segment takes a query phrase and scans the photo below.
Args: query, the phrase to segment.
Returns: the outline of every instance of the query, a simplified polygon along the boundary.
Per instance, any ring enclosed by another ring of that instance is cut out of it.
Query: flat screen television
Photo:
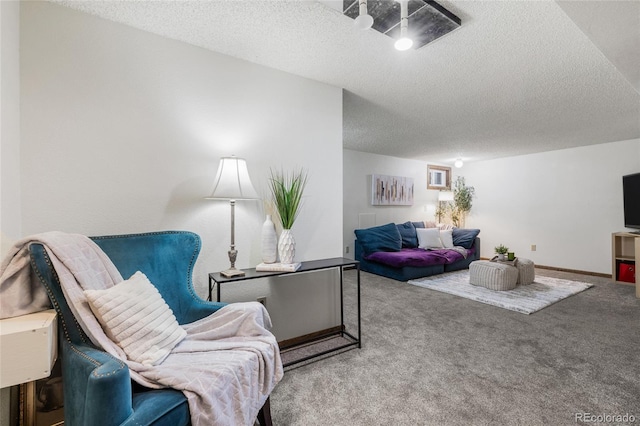
[[[623,176],[623,194],[624,216],[625,227],[636,229],[640,229],[640,173]]]

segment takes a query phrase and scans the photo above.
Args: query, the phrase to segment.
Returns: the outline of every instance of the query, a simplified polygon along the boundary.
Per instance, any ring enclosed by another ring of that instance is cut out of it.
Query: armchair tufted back
[[[126,280],[137,271],[143,272],[159,291],[164,299],[171,308],[180,324],[190,323],[211,313],[211,303],[204,302],[195,292],[192,281],[192,272],[201,247],[200,237],[194,233],[183,231],[165,231],[149,233],[111,236],[91,237],[94,242],[103,250],[112,261]]]

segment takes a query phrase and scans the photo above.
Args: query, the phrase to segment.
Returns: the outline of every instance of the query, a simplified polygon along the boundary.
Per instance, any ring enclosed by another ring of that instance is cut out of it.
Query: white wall
[[[459,173],[466,177],[467,184],[475,187],[477,196],[471,214],[467,219],[467,227],[481,228],[482,257],[491,257],[495,246],[501,243],[506,245],[519,256],[530,258],[537,264],[607,274],[611,274],[611,233],[624,230],[622,191],[622,175],[640,172],[640,139],[632,140],[500,159],[467,164]],[[530,249],[532,243],[538,247],[534,253]]]
[[[0,257],[4,256],[13,242],[20,237],[21,231],[20,202],[20,96],[19,39],[20,17],[20,3],[16,1],[0,1],[0,50],[1,54],[0,77]],[[10,396],[11,388],[7,387],[0,390],[0,426],[10,425],[11,400]]]
[[[0,256],[4,255],[12,243],[21,236],[20,183],[20,77],[19,56],[19,43],[20,3],[16,1],[1,1],[0,6],[0,49],[1,53],[0,82],[0,247]]]
[[[401,223],[408,221],[435,221],[435,207],[437,203],[438,191],[432,190],[427,190],[427,162],[412,160],[348,150],[344,150],[343,154],[344,180],[344,219],[344,234],[343,234],[345,257],[353,258],[354,242],[355,237],[354,230],[364,226],[360,219],[362,215],[372,215],[361,218],[365,220],[371,219],[376,223],[372,225],[382,225],[390,222]],[[414,206],[371,206],[371,174],[377,174],[408,177],[414,178]],[[348,245],[349,252],[345,253]]]
[[[298,244],[297,261],[340,256],[342,248],[342,94],[341,89],[270,69],[43,2],[23,2],[21,23],[22,127],[21,156],[23,235],[55,230],[94,235],[128,233],[172,229],[192,230],[202,237],[203,249],[195,268],[194,280],[200,295],[206,295],[207,273],[228,268],[229,231],[229,203],[203,200],[211,193],[219,157],[233,154],[246,158],[254,185],[264,196],[270,167],[290,169],[304,166],[310,174],[303,210],[293,230]],[[223,301],[247,300],[266,295],[278,341],[336,325],[335,273],[318,273],[295,281],[289,280],[231,285],[223,288]],[[237,266],[244,269],[260,262],[260,231],[265,213],[261,202],[239,202],[236,211],[236,244],[239,251]]]

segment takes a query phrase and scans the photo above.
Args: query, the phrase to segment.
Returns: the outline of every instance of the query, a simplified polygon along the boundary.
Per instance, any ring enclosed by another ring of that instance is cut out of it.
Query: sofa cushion
[[[354,231],[359,244],[362,246],[365,256],[375,252],[383,251],[384,252],[392,252],[401,250],[402,246],[402,239],[397,227],[393,222],[385,225],[363,229],[357,229]]]
[[[419,221],[417,222],[412,222],[412,223],[416,229],[421,228],[425,228],[425,222]]]
[[[443,249],[439,250],[425,250],[417,248],[418,249],[403,249],[397,252],[376,252],[366,257],[366,260],[381,263],[392,267],[399,268],[408,266],[413,267],[421,267],[450,264],[464,259],[463,255],[454,250]]]
[[[416,228],[412,222],[409,221],[404,223],[396,225],[399,232],[401,236],[402,242],[402,248],[418,248],[418,241],[416,232]]]
[[[440,238],[442,242],[443,247],[446,248],[453,248],[454,246],[452,234],[453,230],[440,230]]]
[[[479,233],[480,233],[480,229],[464,229],[454,228],[452,236],[453,238],[453,242],[455,246],[461,246],[467,249],[470,249]]]
[[[442,242],[440,238],[440,230],[437,228],[425,228],[423,229],[417,229],[418,241],[418,247],[422,249],[439,249],[443,248]]]

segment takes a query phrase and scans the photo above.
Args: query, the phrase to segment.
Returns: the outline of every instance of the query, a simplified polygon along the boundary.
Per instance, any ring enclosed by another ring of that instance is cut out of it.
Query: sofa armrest
[[[364,252],[362,246],[358,240],[354,240],[354,259],[360,261],[364,260]]]
[[[475,260],[480,259],[481,243],[480,238],[478,237],[476,237],[474,241],[474,242],[473,246],[475,250],[474,255]]]
[[[65,423],[72,425],[118,425],[125,421],[133,413],[132,404],[132,389],[128,365],[103,351],[87,345],[74,345],[63,339],[63,354],[62,358],[64,378]]]

